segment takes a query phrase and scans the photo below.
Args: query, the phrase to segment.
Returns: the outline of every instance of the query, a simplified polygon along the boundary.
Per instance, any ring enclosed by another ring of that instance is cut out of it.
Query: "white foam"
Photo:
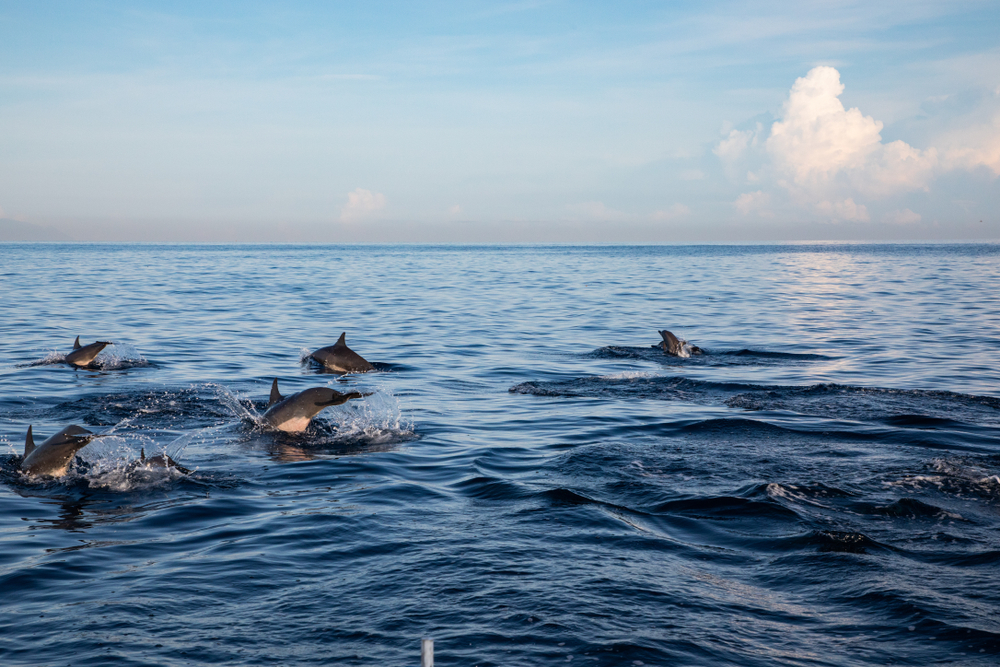
[[[647,371],[629,370],[607,375],[599,376],[600,379],[607,380],[621,380],[636,379],[654,377],[659,377],[660,373],[652,371]]]

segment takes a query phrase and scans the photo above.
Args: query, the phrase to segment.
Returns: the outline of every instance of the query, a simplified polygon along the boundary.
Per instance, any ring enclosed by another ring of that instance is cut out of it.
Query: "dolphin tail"
[[[269,399],[268,408],[275,404],[283,400],[284,398],[280,393],[278,387],[277,379],[275,378],[273,381]]]
[[[80,340],[79,336],[77,336],[73,345],[73,350],[80,349],[81,347]]]
[[[346,332],[343,332],[337,341],[338,342],[334,345],[341,345],[346,346]]]
[[[24,452],[24,458],[27,458],[35,448],[32,432],[32,427],[33,426],[29,425],[28,430],[26,436]]]

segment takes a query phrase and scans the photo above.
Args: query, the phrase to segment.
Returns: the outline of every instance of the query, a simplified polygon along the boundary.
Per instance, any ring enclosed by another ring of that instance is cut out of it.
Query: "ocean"
[[[0,665],[419,665],[421,638],[434,638],[436,665],[996,665],[1000,660],[1000,244],[693,246],[385,246],[0,244]],[[260,422],[274,378],[285,394],[316,386],[372,394],[326,410],[301,434],[274,433]],[[72,423],[99,433],[61,479],[32,478],[18,467],[29,424],[37,442]],[[376,366],[370,373],[336,376],[308,361],[308,352],[334,343],[343,331],[349,346]],[[76,339],[113,341],[86,370],[62,362]],[[656,345],[664,328],[706,352],[686,358],[669,357]],[[140,455],[168,454],[191,472],[137,466]]]

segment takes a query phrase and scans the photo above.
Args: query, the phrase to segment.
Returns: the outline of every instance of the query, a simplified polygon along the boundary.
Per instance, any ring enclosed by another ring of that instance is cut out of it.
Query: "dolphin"
[[[32,427],[29,426],[26,437],[24,454],[20,466],[22,471],[32,475],[59,477],[66,474],[69,466],[78,451],[84,447],[94,438],[98,436],[77,425],[70,425],[50,437],[39,445],[35,445],[32,434]]]
[[[371,371],[375,368],[367,361],[348,347],[345,340],[346,334],[345,331],[334,345],[319,349],[313,352],[310,357],[327,368],[340,373],[361,373]]]
[[[132,472],[140,468],[145,468],[146,470],[157,469],[162,469],[166,470],[172,468],[184,474],[189,474],[193,471],[184,467],[179,464],[166,453],[147,458],[145,455],[144,448],[141,448],[139,461],[133,461],[130,465],[128,471]]]
[[[693,355],[699,355],[703,353],[702,349],[692,345],[686,341],[678,339],[674,334],[667,330],[658,331],[663,339],[659,345],[667,355],[687,358]]]
[[[73,344],[73,351],[65,356],[65,361],[69,364],[78,367],[88,367],[105,346],[113,344],[112,342],[98,341],[81,347],[79,335]]]
[[[287,397],[283,397],[278,390],[277,378],[273,380],[267,412],[263,415],[263,419],[270,427],[287,432],[300,432],[305,430],[316,415],[327,407],[342,404],[351,399],[361,398],[371,394],[358,392],[341,393],[325,387],[316,387],[307,389]]]

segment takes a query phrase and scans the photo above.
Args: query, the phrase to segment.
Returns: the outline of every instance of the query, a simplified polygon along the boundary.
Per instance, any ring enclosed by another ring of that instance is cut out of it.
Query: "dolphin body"
[[[86,367],[90,365],[94,359],[107,345],[111,345],[112,342],[98,341],[82,347],[78,335],[73,346],[73,351],[65,356],[66,363],[76,367]]]
[[[313,418],[326,407],[343,404],[351,399],[361,398],[371,394],[358,392],[341,393],[325,387],[310,388],[284,398],[278,390],[277,378],[273,380],[267,412],[263,415],[263,419],[270,427],[287,432],[302,432],[307,428]]]
[[[703,350],[690,344],[686,341],[679,339],[668,330],[663,330],[659,332],[663,340],[659,345],[667,355],[687,358],[693,355],[698,355],[703,354]]]
[[[345,331],[334,345],[319,349],[313,352],[310,357],[327,368],[340,373],[361,373],[371,371],[375,368],[366,360],[348,347],[345,340],[346,334]]]
[[[24,455],[21,462],[21,470],[31,475],[41,476],[58,477],[65,475],[77,452],[87,445],[96,435],[77,425],[70,425],[50,437],[40,444],[36,446],[33,439],[31,426],[29,426],[26,437]]]

